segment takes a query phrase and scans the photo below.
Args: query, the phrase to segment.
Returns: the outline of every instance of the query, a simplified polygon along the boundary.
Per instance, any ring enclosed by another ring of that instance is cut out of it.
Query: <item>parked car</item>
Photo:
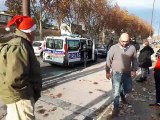
[[[100,57],[106,57],[107,55],[107,46],[104,44],[96,44],[95,49],[96,47],[97,53],[97,55]]]
[[[32,45],[34,50],[35,55],[37,56],[41,56],[42,58],[43,54],[44,41],[33,41]]]

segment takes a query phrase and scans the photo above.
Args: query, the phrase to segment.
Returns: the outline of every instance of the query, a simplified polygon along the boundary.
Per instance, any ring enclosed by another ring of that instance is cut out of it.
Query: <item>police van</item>
[[[96,61],[97,59],[97,54],[95,50],[95,42],[92,40],[85,38],[78,37],[64,36],[47,36],[46,38],[45,36],[44,43],[43,60],[45,62],[52,64],[56,64],[66,66],[70,66],[78,63],[82,63],[85,61]],[[84,56],[85,52],[86,53],[87,56]]]

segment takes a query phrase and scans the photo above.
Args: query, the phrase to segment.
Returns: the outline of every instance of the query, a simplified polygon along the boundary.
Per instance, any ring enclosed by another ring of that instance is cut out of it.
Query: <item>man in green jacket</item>
[[[34,39],[34,33],[36,29],[36,25],[31,17],[27,16],[16,15],[8,22],[6,30],[10,30],[9,29],[10,26],[15,25],[16,27],[16,31],[14,34],[13,38],[8,41],[4,43],[0,43],[0,67],[1,65],[0,72],[0,98],[7,106],[7,111],[6,120],[33,120],[35,119],[34,112],[34,103],[39,99],[41,91],[42,85],[42,79],[40,75],[40,65],[36,58],[32,47],[32,43]]]

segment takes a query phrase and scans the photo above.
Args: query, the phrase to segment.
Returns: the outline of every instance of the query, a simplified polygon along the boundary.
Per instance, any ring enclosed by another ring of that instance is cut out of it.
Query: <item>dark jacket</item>
[[[145,46],[141,51],[140,49],[140,53],[138,58],[139,66],[139,67],[143,68],[147,68],[152,66],[151,56],[154,52],[154,50],[149,46]]]
[[[16,37],[12,39],[5,43],[0,43],[0,64],[1,68],[0,69],[0,99],[1,99],[7,104],[13,103],[18,101],[22,99],[30,99],[30,97],[34,97],[36,101],[40,96],[40,94],[42,86],[42,79],[40,75],[40,65],[35,56],[31,43],[27,40],[29,38],[24,33],[18,30],[17,30],[15,34]]]

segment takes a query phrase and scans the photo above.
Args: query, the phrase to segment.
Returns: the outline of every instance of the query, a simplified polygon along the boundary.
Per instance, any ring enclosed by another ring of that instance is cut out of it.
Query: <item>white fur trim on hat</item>
[[[23,30],[19,29],[25,33],[29,33],[35,30],[36,30],[36,25],[35,23],[32,27],[26,30]]]
[[[6,31],[10,31],[10,28],[8,27],[5,28]]]

